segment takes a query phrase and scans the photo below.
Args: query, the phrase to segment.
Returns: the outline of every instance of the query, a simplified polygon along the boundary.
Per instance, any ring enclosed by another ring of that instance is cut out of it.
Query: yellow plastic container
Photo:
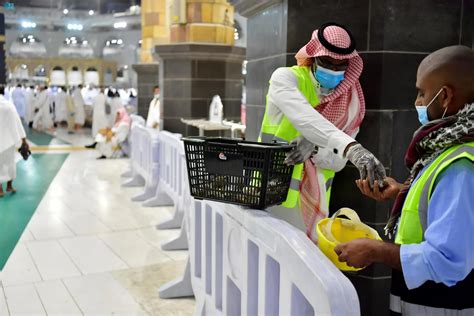
[[[338,244],[345,243],[358,238],[368,238],[376,240],[381,240],[381,239],[377,231],[365,224],[361,222],[359,217],[355,211],[349,208],[340,208],[332,217],[321,220],[316,227],[318,239],[318,245],[321,250],[340,270],[347,271],[357,271],[363,268],[358,268],[350,267],[345,263],[339,261],[334,249]],[[340,218],[337,217],[343,214],[350,219]]]

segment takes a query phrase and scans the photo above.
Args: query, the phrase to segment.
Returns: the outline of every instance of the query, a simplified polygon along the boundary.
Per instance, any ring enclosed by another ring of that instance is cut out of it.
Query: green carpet
[[[45,146],[49,145],[52,141],[54,139],[56,144],[70,144],[67,142],[63,141],[48,134],[43,132],[39,132],[31,128],[25,128],[25,129],[27,135],[27,139],[31,141],[35,144],[39,146]]]
[[[0,271],[2,270],[7,260],[21,236],[24,230],[51,183],[69,154],[33,154],[26,162],[22,160],[17,163],[17,177],[13,183],[18,192],[15,194],[5,194],[5,197],[0,198]],[[5,191],[6,184],[2,185]]]

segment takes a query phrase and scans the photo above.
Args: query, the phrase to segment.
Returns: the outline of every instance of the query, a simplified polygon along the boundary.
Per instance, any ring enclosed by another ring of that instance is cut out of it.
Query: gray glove
[[[287,153],[286,158],[284,162],[288,165],[293,165],[301,163],[305,161],[310,158],[315,151],[315,145],[303,137],[301,136],[294,140],[289,144],[296,145],[291,151]]]
[[[355,144],[350,147],[347,152],[346,157],[356,166],[359,171],[361,180],[368,179],[370,187],[373,188],[374,182],[376,179],[380,188],[384,187],[384,180],[386,177],[385,168],[375,156],[369,151],[359,144]]]

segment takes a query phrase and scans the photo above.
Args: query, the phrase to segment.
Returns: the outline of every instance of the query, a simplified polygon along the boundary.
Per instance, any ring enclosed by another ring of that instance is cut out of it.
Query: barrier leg
[[[145,200],[142,205],[145,207],[170,206],[174,204],[174,203],[172,199],[165,193],[161,190],[159,186],[158,187],[154,196],[149,199]]]
[[[150,185],[146,185],[145,188],[144,192],[137,195],[131,198],[133,199],[130,200],[135,201],[143,201],[147,200],[151,198],[155,195],[156,189],[156,185],[154,186]]]
[[[188,257],[184,273],[185,274],[181,277],[171,281],[165,284],[159,288],[159,296],[164,299],[173,298],[185,297],[194,296],[191,283],[190,259]]]
[[[183,221],[184,213],[184,211],[180,210],[180,205],[176,205],[174,208],[173,214],[171,218],[161,223],[156,226],[157,229],[171,229],[180,228]]]
[[[179,236],[162,244],[161,247],[162,250],[166,250],[170,251],[175,250],[186,250],[188,249],[188,245],[186,229],[184,223],[184,219],[181,227]]]
[[[145,180],[140,176],[136,174],[132,176],[132,178],[122,183],[122,187],[131,187],[144,186],[145,184]]]
[[[133,172],[132,169],[129,170],[121,174],[121,177],[124,178],[129,178],[133,176]]]

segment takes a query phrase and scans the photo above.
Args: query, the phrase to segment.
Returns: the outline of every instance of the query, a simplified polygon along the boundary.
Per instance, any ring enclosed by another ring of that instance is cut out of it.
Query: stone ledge
[[[225,45],[207,44],[185,43],[176,43],[178,44],[160,45],[156,45],[154,49],[154,55],[159,58],[164,59],[208,60],[216,60],[242,62],[245,58],[247,49],[240,47]]]

